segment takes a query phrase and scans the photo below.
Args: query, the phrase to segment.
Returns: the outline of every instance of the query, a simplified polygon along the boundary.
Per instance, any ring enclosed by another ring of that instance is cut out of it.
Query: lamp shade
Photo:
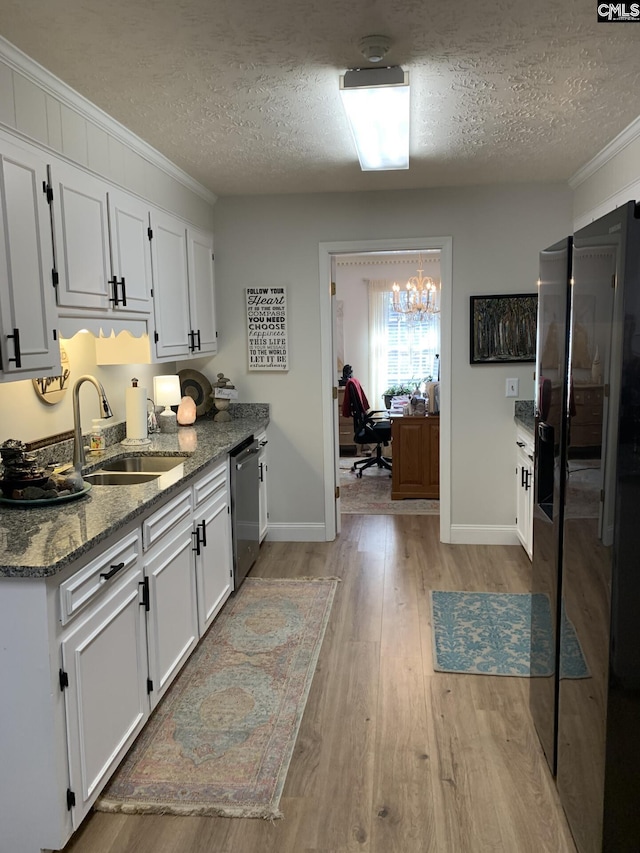
[[[400,170],[409,168],[409,142],[410,106],[408,74],[398,67],[374,69],[353,69],[340,78],[340,92],[355,143],[362,170]]]
[[[155,376],[153,380],[154,388],[154,401],[157,406],[161,406],[168,407],[179,404],[181,400],[181,389],[179,376],[175,375],[162,375],[160,376]]]

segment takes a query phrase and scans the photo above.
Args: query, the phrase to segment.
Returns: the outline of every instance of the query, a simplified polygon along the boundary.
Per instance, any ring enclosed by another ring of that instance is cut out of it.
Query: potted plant
[[[415,384],[401,383],[400,384],[392,385],[387,388],[383,394],[385,405],[388,410],[391,406],[391,401],[394,396],[406,395],[410,395],[414,393],[416,386]]]

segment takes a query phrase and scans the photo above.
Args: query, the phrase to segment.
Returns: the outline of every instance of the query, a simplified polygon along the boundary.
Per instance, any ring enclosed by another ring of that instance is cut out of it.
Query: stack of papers
[[[394,396],[391,401],[390,412],[391,415],[399,415],[403,414],[404,407],[408,405],[410,401],[409,395],[401,395],[399,396]]]

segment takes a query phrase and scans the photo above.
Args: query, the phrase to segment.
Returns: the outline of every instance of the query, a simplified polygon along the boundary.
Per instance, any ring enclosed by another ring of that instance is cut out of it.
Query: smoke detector
[[[364,37],[360,40],[359,45],[360,50],[364,57],[370,62],[377,63],[383,60],[391,45],[391,41],[388,37],[380,35],[373,35]]]

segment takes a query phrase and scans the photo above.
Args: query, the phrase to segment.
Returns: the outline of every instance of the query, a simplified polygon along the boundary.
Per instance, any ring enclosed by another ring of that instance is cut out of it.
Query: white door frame
[[[335,498],[336,476],[336,439],[335,435],[333,389],[336,384],[336,367],[333,361],[333,340],[336,332],[333,326],[331,304],[331,255],[391,251],[414,251],[436,249],[441,250],[441,346],[440,369],[440,538],[443,543],[451,542],[451,363],[452,269],[452,237],[392,238],[381,240],[359,240],[343,242],[324,242],[319,244],[319,278],[322,384],[323,461],[325,492],[325,534],[327,542],[336,538]]]

